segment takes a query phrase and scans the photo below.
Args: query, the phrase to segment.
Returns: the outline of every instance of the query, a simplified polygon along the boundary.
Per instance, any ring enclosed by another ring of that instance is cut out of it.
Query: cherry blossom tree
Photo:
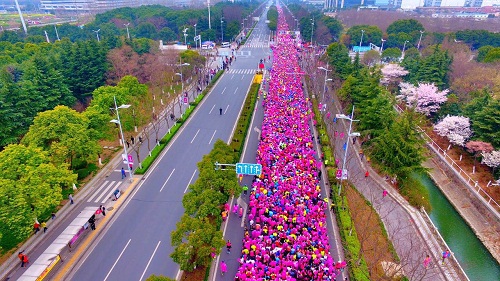
[[[493,173],[495,172],[495,168],[499,167],[500,165],[500,151],[492,151],[490,152],[484,152],[481,154],[483,158],[482,159],[481,163],[493,168]]]
[[[386,64],[382,67],[381,71],[383,76],[380,82],[384,85],[390,84],[390,83],[399,78],[408,74],[409,72],[402,67],[398,64],[390,63],[391,64]]]
[[[493,147],[490,143],[479,141],[469,141],[465,146],[467,150],[468,151],[474,155],[474,170],[477,157],[480,153],[489,153],[493,151]]]
[[[470,138],[472,134],[472,130],[470,128],[470,122],[468,117],[458,116],[450,116],[448,115],[442,120],[434,126],[434,131],[436,131],[438,135],[446,137],[453,144],[460,146],[464,146],[466,141]]]
[[[441,91],[432,83],[431,84],[425,83],[419,83],[417,87],[409,83],[403,82],[400,85],[400,94],[396,97],[400,100],[406,102],[407,105],[415,107],[415,111],[423,114],[428,116],[435,112],[439,110],[441,104],[447,101],[447,95],[449,91],[448,89]]]

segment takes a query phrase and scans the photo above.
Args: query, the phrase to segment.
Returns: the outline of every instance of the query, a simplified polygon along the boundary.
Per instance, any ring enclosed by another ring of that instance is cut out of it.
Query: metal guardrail
[[[500,220],[500,204],[493,199],[480,185],[478,181],[476,181],[465,171],[447,154],[445,149],[443,149],[428,135],[425,132],[421,127],[417,125],[417,127],[425,141],[426,141],[429,147],[444,160],[467,185],[469,188],[476,196],[481,202],[484,205]],[[397,105],[395,105],[395,109],[400,113],[404,110]]]
[[[420,210],[428,224],[432,225],[434,234],[437,235],[440,239],[440,243],[441,241],[444,245],[446,249],[450,249],[443,237],[441,235],[439,231],[432,221],[428,214],[426,212],[424,208],[422,207]],[[451,258],[452,256],[455,261],[455,263],[459,266],[455,267],[458,268],[461,272],[463,276],[465,276],[468,281],[470,281],[470,280],[458,261],[459,260],[456,260],[455,256],[452,251],[452,253]]]

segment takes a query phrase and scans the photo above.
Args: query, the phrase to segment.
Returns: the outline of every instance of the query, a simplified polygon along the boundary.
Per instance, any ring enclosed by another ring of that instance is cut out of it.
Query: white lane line
[[[98,190],[94,192],[94,193],[87,201],[87,202],[91,202],[93,198],[99,194],[99,193],[104,187],[106,185],[110,182],[109,181],[105,181],[99,188]]]
[[[106,276],[103,281],[106,281],[112,271],[121,257],[124,252],[128,246],[131,241],[131,239],[129,239],[127,243],[123,249],[113,265]]]
[[[110,193],[107,193],[107,197],[106,195],[101,202],[103,204],[107,201],[110,196],[111,198],[111,196],[116,189],[118,189],[118,188],[122,182],[118,182],[109,192]],[[98,197],[95,202],[96,202],[100,199]],[[105,194],[104,192],[101,196]]]
[[[238,90],[238,87],[237,87],[234,92],[233,94],[236,94]],[[242,78],[242,80],[244,76],[243,74]]]
[[[146,271],[150,264],[159,246],[161,242],[162,241],[159,241],[148,262],[145,269],[144,270],[139,280],[140,281],[142,280],[146,272]]]
[[[231,78],[232,80],[234,77],[234,73]]]
[[[197,172],[197,169],[195,169],[193,173],[191,178],[190,179],[190,180],[187,185],[185,190],[184,193],[186,193],[188,189],[190,184],[194,177],[196,172]]]
[[[175,280],[179,280],[181,276],[180,277],[181,273],[180,267],[178,271],[179,272],[177,272]]]
[[[221,95],[224,94],[225,90],[226,90],[226,86],[221,93]]]
[[[113,186],[116,182],[117,181],[112,181],[108,186],[104,188],[102,193],[96,198],[94,202],[98,202],[109,190],[110,188],[111,190]]]
[[[216,130],[215,130],[209,142],[210,145],[216,133]]]
[[[243,74],[240,80],[244,80],[242,79],[246,76],[244,75]]]
[[[225,115],[229,107],[229,104],[228,104],[224,112]]]
[[[199,128],[198,130],[193,138],[190,143],[192,144],[198,134],[200,130]]]
[[[217,274],[214,274],[213,279],[213,281],[215,281],[217,276],[218,268],[220,257],[220,255],[218,255],[217,258],[217,262],[215,264],[215,268],[214,272]],[[227,216],[229,217],[225,220],[227,221],[222,223],[224,223],[223,233],[223,237],[225,237],[225,235],[229,221],[231,216]],[[233,206],[234,198],[234,196],[231,197],[230,206]]]
[[[164,184],[162,186],[160,190],[160,193],[166,185],[172,175],[175,170],[175,167],[171,172]]]
[[[214,104],[209,113],[210,115],[215,107],[215,104]]]

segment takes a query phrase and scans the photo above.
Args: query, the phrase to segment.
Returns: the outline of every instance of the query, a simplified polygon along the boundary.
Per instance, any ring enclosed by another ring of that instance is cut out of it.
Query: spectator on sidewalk
[[[34,234],[37,234],[38,231],[39,233],[40,229],[40,225],[38,221],[35,221],[34,225],[33,226],[34,230]]]
[[[42,229],[43,227],[43,231],[45,234],[48,228],[46,222],[42,222],[41,225]]]
[[[68,199],[69,197],[70,203],[70,204],[74,204],[74,202],[72,194],[69,194]]]
[[[123,180],[126,176],[126,174],[124,169],[122,166],[121,171],[121,176]]]

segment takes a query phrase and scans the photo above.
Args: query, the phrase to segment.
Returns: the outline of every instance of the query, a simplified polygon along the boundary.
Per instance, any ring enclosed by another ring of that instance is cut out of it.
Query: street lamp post
[[[100,42],[99,34],[98,34],[100,30],[99,28],[96,32],[94,29],[94,31],[96,34],[98,42]]]
[[[184,28],[183,33],[183,34],[185,38],[185,44],[187,47],[187,33],[186,33],[188,29],[189,28]]]
[[[56,25],[54,25],[56,36],[57,40],[60,41],[59,34],[58,36],[58,31]]]
[[[336,118],[339,119],[344,119],[350,121],[349,126],[348,135],[345,147],[345,151],[343,161],[340,179],[340,184],[338,193],[339,197],[341,193],[342,181],[344,177],[344,170],[346,170],[346,161],[349,144],[350,139],[348,138],[352,136],[356,137],[361,135],[360,134],[360,133],[355,132],[351,133],[352,127],[352,122],[359,122],[359,120],[355,120],[353,119],[354,113],[354,104],[353,107],[351,116],[347,116],[343,114],[336,114]],[[347,176],[347,170],[345,175]]]
[[[179,67],[180,65],[180,73],[176,73],[174,74],[180,76],[181,80],[181,93],[183,96],[184,92],[184,84],[183,77],[182,66],[188,66],[191,64],[187,63],[182,63],[181,59],[180,57],[179,63],[180,61]]]
[[[366,30],[361,30],[362,34],[360,41],[359,47],[361,48],[362,44],[365,31]]]
[[[313,45],[313,41],[314,27],[314,18],[312,19],[311,20],[312,29],[311,34],[311,46]]]
[[[425,31],[419,31],[420,33],[419,42],[418,40],[417,49],[419,50],[421,42],[422,36],[424,32]]]
[[[127,34],[127,39],[131,40],[130,39],[129,28],[127,27],[131,24],[129,23],[125,24],[124,24],[126,28]]]
[[[382,38],[381,40],[382,42],[380,52],[381,55],[383,51],[383,47],[385,41],[387,41]]]
[[[221,42],[225,41],[223,39],[223,19],[222,17],[220,21],[221,23]]]
[[[195,31],[195,39],[196,37],[197,35],[197,24],[194,24]],[[197,43],[196,39],[195,40],[195,47],[197,50]]]
[[[209,29],[211,29],[211,20],[210,5],[210,0],[207,1],[208,13],[208,19]]]
[[[325,71],[325,76],[324,87],[322,96],[322,100],[324,103],[325,99],[326,85],[327,80],[328,81],[327,77],[327,73],[332,70],[330,69],[328,69],[328,65],[329,65],[327,61],[327,65],[325,69],[325,67],[318,67],[319,70],[321,70]],[[330,81],[333,79],[329,79]]]
[[[129,105],[124,104],[120,106],[117,106],[116,97],[115,95],[114,97],[114,105],[115,105],[114,109],[118,119],[114,119],[109,122],[111,122],[119,125],[121,139],[125,154],[125,162],[126,162],[129,173],[130,182],[132,182],[132,169],[131,164],[129,160],[127,149],[127,147],[125,144],[125,140],[119,114],[119,109],[123,109],[128,108],[131,106]]]
[[[403,58],[404,56],[405,50],[407,42],[408,44],[409,42],[407,39],[404,43],[402,54]]]

